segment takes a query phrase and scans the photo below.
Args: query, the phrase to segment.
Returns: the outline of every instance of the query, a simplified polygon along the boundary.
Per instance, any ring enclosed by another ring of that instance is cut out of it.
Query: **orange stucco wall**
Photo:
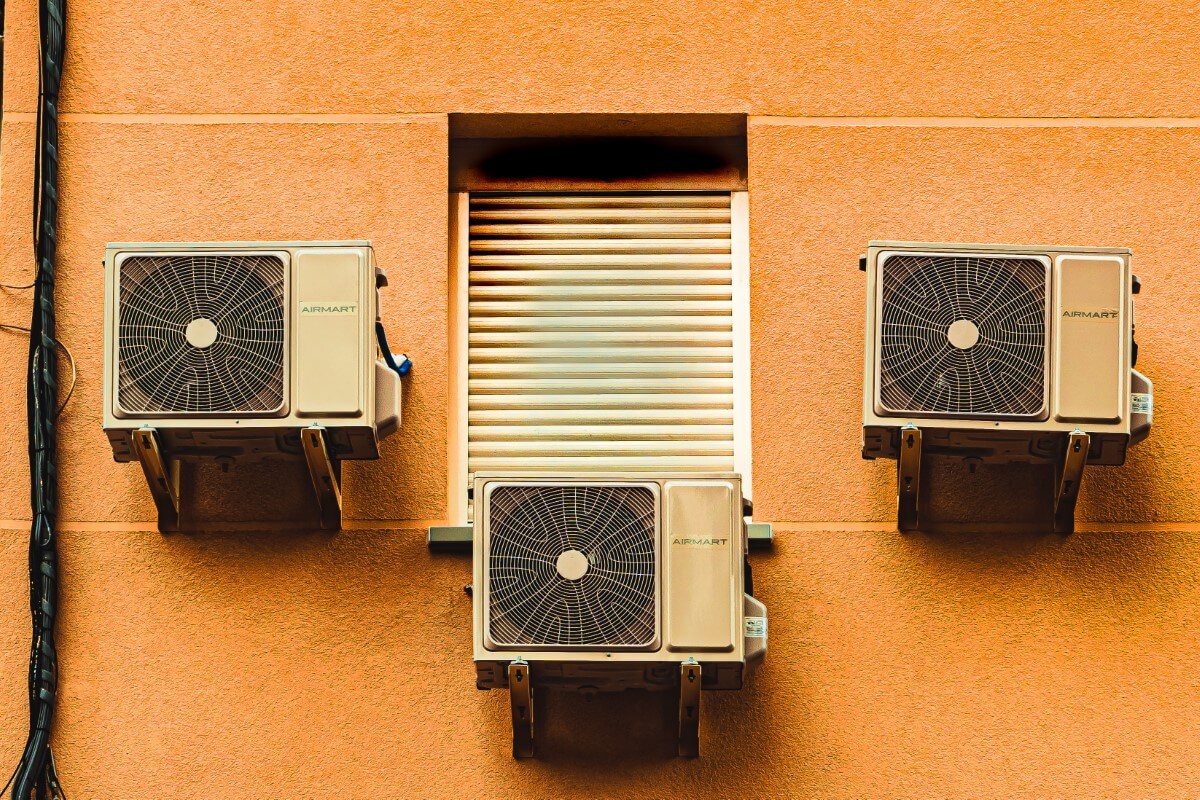
[[[1196,426],[1200,285],[1193,244],[1200,235],[1200,13],[1186,2],[907,2],[695,4],[684,0],[468,4],[71,0],[62,137],[60,331],[79,363],[79,385],[61,424],[63,610],[60,629],[62,699],[54,748],[71,798],[620,797],[1197,797],[1200,788],[1200,430]],[[509,759],[507,698],[472,688],[468,557],[427,552],[424,528],[447,517],[448,117],[448,112],[748,113],[756,518],[777,524],[775,550],[754,556],[757,593],[771,611],[770,655],[743,693],[706,696],[702,760],[674,759],[669,697],[539,697],[540,759],[522,764]],[[195,516],[241,531],[159,536],[139,468],[114,463],[100,427],[102,248],[108,240],[284,239],[370,238],[393,281],[384,303],[390,334],[418,365],[406,387],[404,427],[374,463],[346,465],[347,531],[313,533],[311,499],[298,466],[197,475]],[[1049,475],[1037,470],[937,468],[930,512],[948,532],[900,536],[892,531],[894,476],[889,466],[859,459],[862,278],[855,261],[869,238],[1043,242],[1131,246],[1145,289],[1138,302],[1139,368],[1156,381],[1156,430],[1121,469],[1095,469],[1084,480],[1080,534],[1067,538],[1027,530],[1049,507]],[[0,331],[0,415],[10,421],[0,452],[0,761],[14,762],[25,734],[27,476],[24,435],[24,338]],[[29,222],[35,71],[35,0],[7,3],[0,199],[0,283],[26,283],[32,268]],[[26,322],[28,293],[0,291],[0,322]]]

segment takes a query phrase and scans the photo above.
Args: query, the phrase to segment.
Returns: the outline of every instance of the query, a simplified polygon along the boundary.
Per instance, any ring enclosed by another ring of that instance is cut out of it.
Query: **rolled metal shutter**
[[[730,192],[627,194],[471,194],[469,204],[467,431],[468,472],[549,470],[567,473],[607,471],[672,472],[734,470],[734,330]]]

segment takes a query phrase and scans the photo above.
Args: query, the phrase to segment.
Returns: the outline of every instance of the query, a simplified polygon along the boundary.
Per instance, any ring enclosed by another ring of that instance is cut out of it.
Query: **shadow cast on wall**
[[[1057,488],[1054,464],[1044,463],[976,464],[972,469],[962,458],[930,454],[925,456],[922,468],[920,492],[920,530],[927,532],[1049,533],[1053,531],[1054,500]],[[1154,487],[1151,476],[1133,456],[1136,450],[1131,450],[1130,462],[1123,466],[1086,467],[1076,513],[1077,523],[1097,521],[1120,522],[1140,518],[1136,511]],[[877,463],[880,479],[872,481],[866,489],[875,495],[880,507],[895,507],[895,462],[881,461]]]
[[[219,463],[214,460],[182,461],[180,473],[181,532],[262,529],[284,529],[297,532],[314,531],[321,527],[320,510],[304,457],[298,453],[290,456],[271,456],[262,460]],[[374,479],[367,471],[384,471],[401,475],[405,471],[404,454],[409,451],[404,442],[405,430],[403,426],[393,434],[379,443],[379,460],[342,462],[343,507],[346,518],[353,518],[356,511],[371,504],[369,498],[353,497],[355,484],[365,484],[368,490],[375,490]],[[150,493],[142,480],[132,483],[139,496],[129,498],[128,505],[144,504],[151,510]],[[413,393],[405,390],[401,400],[401,420],[410,413]],[[121,467],[140,474],[140,467],[132,462]]]

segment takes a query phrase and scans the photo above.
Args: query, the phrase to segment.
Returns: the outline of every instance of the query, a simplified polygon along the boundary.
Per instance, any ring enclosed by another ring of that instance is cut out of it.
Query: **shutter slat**
[[[467,470],[541,470],[569,474],[602,471],[728,471],[733,469],[733,291],[730,194],[665,193],[654,195],[491,195],[471,197],[468,272]]]
[[[546,208],[551,209],[574,208],[621,208],[634,207],[657,208],[682,207],[689,208],[715,208],[728,209],[730,205],[729,195],[725,193],[700,194],[696,193],[663,193],[632,195],[578,194],[556,195],[511,194],[503,195],[473,195],[470,200],[471,208]]]
[[[494,425],[498,427],[585,424],[595,428],[613,425],[655,425],[669,423],[684,423],[694,425],[731,425],[733,420],[732,408],[718,409],[686,408],[622,408],[604,409],[597,408],[579,409],[517,409],[471,410],[468,414],[468,424],[481,426]]]
[[[615,240],[681,238],[700,238],[730,239],[732,226],[728,223],[587,223],[565,224],[542,222],[523,223],[482,223],[470,226],[470,237],[483,239],[490,237],[512,240],[563,239]]]
[[[562,394],[583,394],[604,393],[613,394],[660,393],[664,394],[721,393],[732,393],[732,380],[728,378],[710,377],[680,377],[666,376],[655,378],[623,377],[567,378],[481,378],[468,380],[468,392],[482,394],[531,393]]]
[[[644,473],[729,471],[731,462],[731,456],[695,456],[666,454],[605,456],[585,455],[574,457],[538,455],[468,458],[468,467],[470,474],[479,471],[524,471],[557,472],[565,476],[601,472],[637,472]]]
[[[535,394],[517,393],[477,394],[469,397],[469,410],[520,409],[551,410],[556,409],[624,409],[632,408],[655,409],[712,409],[733,410],[732,394],[726,393],[703,393],[693,392],[685,394],[649,394],[645,393],[597,395],[583,394]]]
[[[696,362],[710,364],[726,364],[731,367],[733,351],[731,347],[682,346],[678,347],[642,346],[643,342],[632,342],[625,345],[615,345],[604,347],[473,347],[468,350],[470,369],[495,363],[538,364],[554,368],[560,366],[549,362],[561,362],[565,365],[580,364],[611,363],[655,364],[659,362],[680,363]]]
[[[730,211],[726,208],[575,208],[496,209],[471,210],[469,222],[518,222],[567,224],[590,223],[629,223],[634,224],[657,223],[729,223],[731,219]]]
[[[492,285],[472,286],[469,291],[470,298],[482,300],[503,299],[516,299],[533,301],[562,300],[569,301],[628,298],[632,300],[690,300],[694,299],[731,301],[732,291],[728,285],[712,284],[690,285],[683,284],[657,285],[631,285],[613,282],[597,285],[577,285],[561,286],[538,284]]]
[[[594,360],[581,363],[528,361],[519,363],[471,363],[468,374],[472,378],[488,379],[492,378],[535,379],[539,380],[551,376],[567,376],[571,378],[612,378],[652,376],[663,379],[712,377],[719,378],[732,378],[732,365],[728,363],[694,362],[665,363],[661,362],[634,362],[607,360]]]
[[[485,344],[497,348],[494,352],[504,352],[498,348],[541,346],[545,347],[604,346],[622,346],[636,344],[678,347],[732,346],[732,330],[726,325],[724,329],[704,330],[680,326],[667,330],[581,330],[481,331],[469,334],[468,343],[479,352]]]
[[[494,457],[506,455],[523,456],[544,454],[548,457],[594,454],[601,455],[612,455],[623,453],[634,455],[654,455],[659,454],[717,456],[732,455],[732,443],[728,441],[678,440],[669,442],[634,440],[558,440],[554,441],[538,440],[519,440],[515,441],[474,441],[469,444],[469,455],[477,457]]]
[[[595,253],[618,254],[717,254],[729,252],[730,239],[671,238],[651,239],[615,239],[531,239],[527,240],[473,239],[470,245],[473,253],[546,254],[590,254]]]
[[[712,254],[696,253],[630,254],[613,252],[608,254],[543,254],[469,255],[469,267],[515,267],[525,269],[547,268],[552,269],[579,268],[619,268],[626,269],[659,268],[694,268],[715,267],[731,269],[732,263],[731,255],[722,253]]]
[[[681,316],[721,314],[732,314],[731,301],[691,300],[687,302],[644,300],[604,300],[598,301],[557,299],[527,301],[472,301],[467,305],[470,316],[504,315],[515,314],[525,316],[563,316],[568,317],[586,314],[606,317],[612,315],[654,316],[659,318]]]
[[[702,270],[683,269],[675,270],[642,269],[630,270],[579,269],[575,270],[476,270],[471,273],[472,288],[486,285],[515,283],[532,286],[545,285],[602,285],[613,283],[628,285],[729,285],[732,279],[731,270],[711,268]]]
[[[719,331],[732,332],[732,321],[730,316],[684,316],[668,319],[651,316],[623,316],[579,317],[561,316],[553,317],[503,316],[494,315],[486,318],[474,317],[470,322],[471,330],[476,332],[499,331],[557,332],[576,331],[656,331],[662,333],[693,331]]]
[[[589,424],[585,425],[543,425],[534,427],[523,425],[508,426],[500,425],[487,426],[477,425],[469,426],[468,435],[477,443],[476,447],[484,447],[483,442],[514,441],[616,441],[625,442],[634,441],[669,442],[663,447],[670,447],[679,440],[729,442],[733,435],[732,425],[680,425],[676,424],[658,425],[615,425],[603,426]]]

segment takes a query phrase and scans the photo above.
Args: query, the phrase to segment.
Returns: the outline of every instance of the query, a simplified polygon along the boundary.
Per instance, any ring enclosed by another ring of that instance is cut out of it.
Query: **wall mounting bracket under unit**
[[[314,424],[304,429],[301,436],[302,446],[308,470],[320,509],[321,528],[338,531],[341,527],[342,509],[342,499],[340,483],[341,473],[340,462],[331,456],[324,427]]]
[[[1089,434],[1076,430],[1069,435],[1066,449],[1063,459],[1056,463],[1057,481],[1054,514],[1054,528],[1056,533],[1073,533],[1075,520],[1074,515],[1083,473],[1090,447],[1091,438]]]
[[[701,703],[702,666],[693,659],[680,664],[679,722],[678,733],[678,755],[684,757],[699,757],[699,731]]]
[[[1064,455],[1055,464],[1055,477],[1056,491],[1054,503],[1053,522],[1055,532],[1065,534],[1074,533],[1075,513],[1081,482],[1091,443],[1090,434],[1077,430],[1068,435]],[[911,423],[900,428],[898,455],[898,481],[897,485],[898,507],[897,523],[899,531],[910,532],[919,529],[919,499],[922,456],[922,431]]]
[[[534,697],[529,663],[519,658],[507,664],[507,678],[510,700],[513,739],[512,748],[513,757],[517,759],[531,758],[534,754]],[[692,658],[680,663],[679,674],[680,680],[678,700],[678,755],[684,757],[699,757],[699,732],[701,708],[702,666]]]
[[[158,529],[163,533],[179,531],[181,527],[181,460],[167,455],[159,430],[150,426],[144,426],[133,432],[131,439],[134,455],[141,465],[158,512]],[[341,474],[340,461],[331,456],[324,427],[313,424],[302,431],[301,441],[306,463],[320,510],[321,528],[338,531],[341,527],[342,503],[340,481]]]
[[[919,526],[919,493],[922,453],[922,434],[920,429],[910,423],[900,428],[900,438],[898,462],[898,530],[903,531],[915,531]]]
[[[534,701],[528,662],[518,658],[508,665],[507,674],[512,717],[513,758],[531,758],[534,754],[533,705]]]
[[[158,527],[161,532],[178,531],[180,520],[180,461],[165,456],[158,431],[149,425],[136,430],[132,437],[132,447],[135,455],[142,467],[152,496],[158,511]]]

